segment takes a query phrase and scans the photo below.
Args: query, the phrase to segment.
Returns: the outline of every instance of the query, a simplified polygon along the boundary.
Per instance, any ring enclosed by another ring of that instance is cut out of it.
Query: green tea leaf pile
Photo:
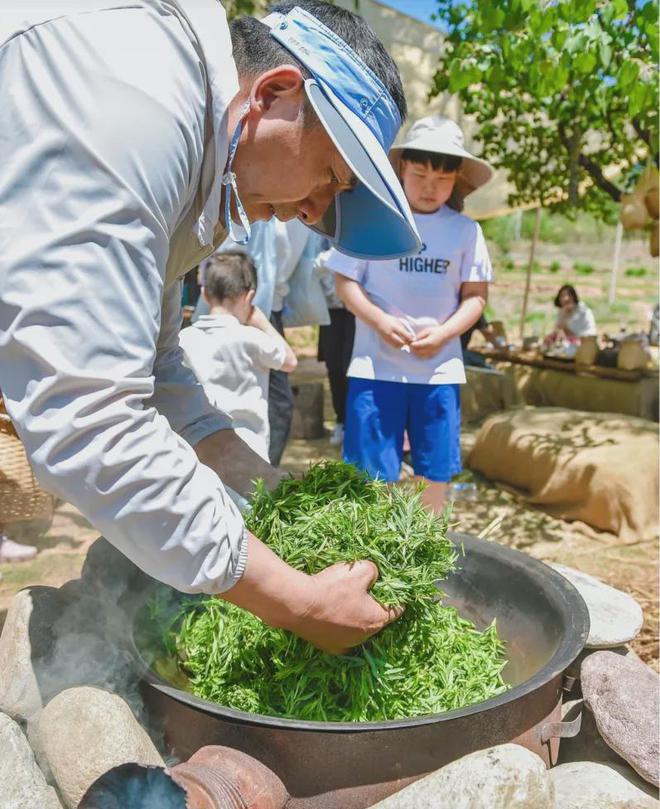
[[[506,659],[494,624],[481,633],[453,609],[439,603],[436,583],[453,569],[457,559],[456,547],[447,538],[447,518],[431,514],[420,502],[420,492],[373,481],[353,467],[336,461],[313,465],[302,480],[285,480],[271,494],[258,485],[246,526],[292,566],[311,574],[336,562],[371,559],[379,566],[380,576],[371,592],[383,605],[406,605],[404,616],[359,647],[342,656],[328,656],[292,634],[267,626],[251,614],[214,597],[187,609],[174,625],[174,647],[195,694],[232,708],[262,714],[321,721],[375,721],[410,717],[458,708],[486,699],[506,689],[501,674]]]

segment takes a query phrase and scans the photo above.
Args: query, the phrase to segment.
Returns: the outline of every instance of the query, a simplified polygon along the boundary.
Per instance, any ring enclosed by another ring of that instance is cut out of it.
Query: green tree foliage
[[[229,19],[245,15],[254,15],[258,9],[257,7],[258,3],[253,0],[221,0]]]
[[[459,95],[464,109],[479,123],[475,138],[483,144],[483,156],[495,166],[506,170],[515,190],[509,200],[513,204],[538,201],[567,210],[582,208],[603,215],[613,199],[617,203],[647,155],[658,161],[658,0],[439,0],[437,17],[447,28],[446,50],[434,79],[431,97],[445,91]],[[606,168],[618,166],[623,169],[612,178]]]

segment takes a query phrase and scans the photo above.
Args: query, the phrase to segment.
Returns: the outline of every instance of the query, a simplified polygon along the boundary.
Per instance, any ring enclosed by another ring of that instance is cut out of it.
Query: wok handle
[[[574,720],[570,721],[548,722],[541,726],[541,742],[544,744],[548,742],[553,738],[570,738],[574,737],[580,732],[582,719],[582,711]]]

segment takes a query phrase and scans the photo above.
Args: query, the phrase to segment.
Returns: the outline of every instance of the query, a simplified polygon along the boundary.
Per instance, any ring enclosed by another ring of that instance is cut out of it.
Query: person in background
[[[279,334],[284,338],[284,328],[296,313],[290,310],[296,306],[289,294],[291,279],[303,269],[310,251],[315,255],[323,240],[296,218],[285,222],[273,217],[270,221],[257,223],[252,229],[252,235],[247,244],[239,247],[230,239],[223,242],[214,254],[200,266],[199,279],[203,287],[206,267],[220,254],[238,249],[251,257],[255,265],[258,279],[255,304],[265,315]],[[294,399],[288,372],[282,369],[271,369],[268,388],[268,415],[270,430],[269,461],[274,467],[279,467],[287,443],[293,417]],[[210,311],[205,296],[200,295],[192,320],[193,324]],[[323,310],[317,315],[311,314],[315,325],[329,316],[324,305]],[[302,320],[294,325],[312,325],[309,321]]]
[[[242,252],[234,251],[215,255],[205,271],[205,284],[202,292],[209,306],[209,314],[199,318],[193,326],[180,332],[179,339],[186,361],[201,383],[210,402],[228,415],[237,434],[264,460],[268,460],[270,433],[268,415],[268,383],[270,370],[293,371],[298,363],[295,354],[259,309],[253,305],[257,281],[256,271],[252,260]]]
[[[330,445],[335,446],[343,445],[347,395],[348,391],[348,371],[352,353],[355,334],[355,316],[345,306],[337,294],[334,275],[323,264],[329,253],[325,252],[319,256],[318,264],[320,280],[326,299],[331,324],[319,326],[318,350],[317,359],[326,365],[336,423],[330,438]]]
[[[437,512],[444,509],[449,480],[461,470],[459,385],[465,382],[460,337],[483,313],[493,271],[481,227],[461,212],[464,196],[491,179],[492,169],[464,149],[461,127],[444,116],[433,116],[415,122],[402,145],[391,152],[423,243],[417,255],[385,261],[359,260],[332,250],[325,263],[335,273],[338,296],[357,319],[355,341],[350,368],[343,458],[376,477],[392,482],[399,481],[403,453],[404,431],[408,431],[414,475],[428,484],[422,496],[427,506]]]
[[[560,288],[554,300],[554,306],[558,308],[558,312],[554,331],[544,339],[546,344],[551,344],[559,340],[565,340],[571,343],[579,343],[581,338],[589,336],[597,336],[597,329],[594,315],[591,309],[584,302],[579,299],[576,289],[571,285],[566,284]]]

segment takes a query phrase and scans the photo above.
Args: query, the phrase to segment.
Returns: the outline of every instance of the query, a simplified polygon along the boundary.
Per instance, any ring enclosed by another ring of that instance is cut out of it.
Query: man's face
[[[247,116],[233,168],[236,174],[239,196],[250,221],[267,220],[274,215],[284,221],[298,217],[308,225],[319,221],[337,194],[353,187],[355,181],[352,172],[321,124],[311,113],[309,122],[304,115],[306,97],[300,73],[293,67],[285,66],[261,75],[251,87],[251,106]]]
[[[413,211],[420,213],[433,213],[449,200],[455,184],[457,175],[457,171],[434,170],[430,164],[423,164],[407,161],[401,161],[401,181],[408,201]]]

